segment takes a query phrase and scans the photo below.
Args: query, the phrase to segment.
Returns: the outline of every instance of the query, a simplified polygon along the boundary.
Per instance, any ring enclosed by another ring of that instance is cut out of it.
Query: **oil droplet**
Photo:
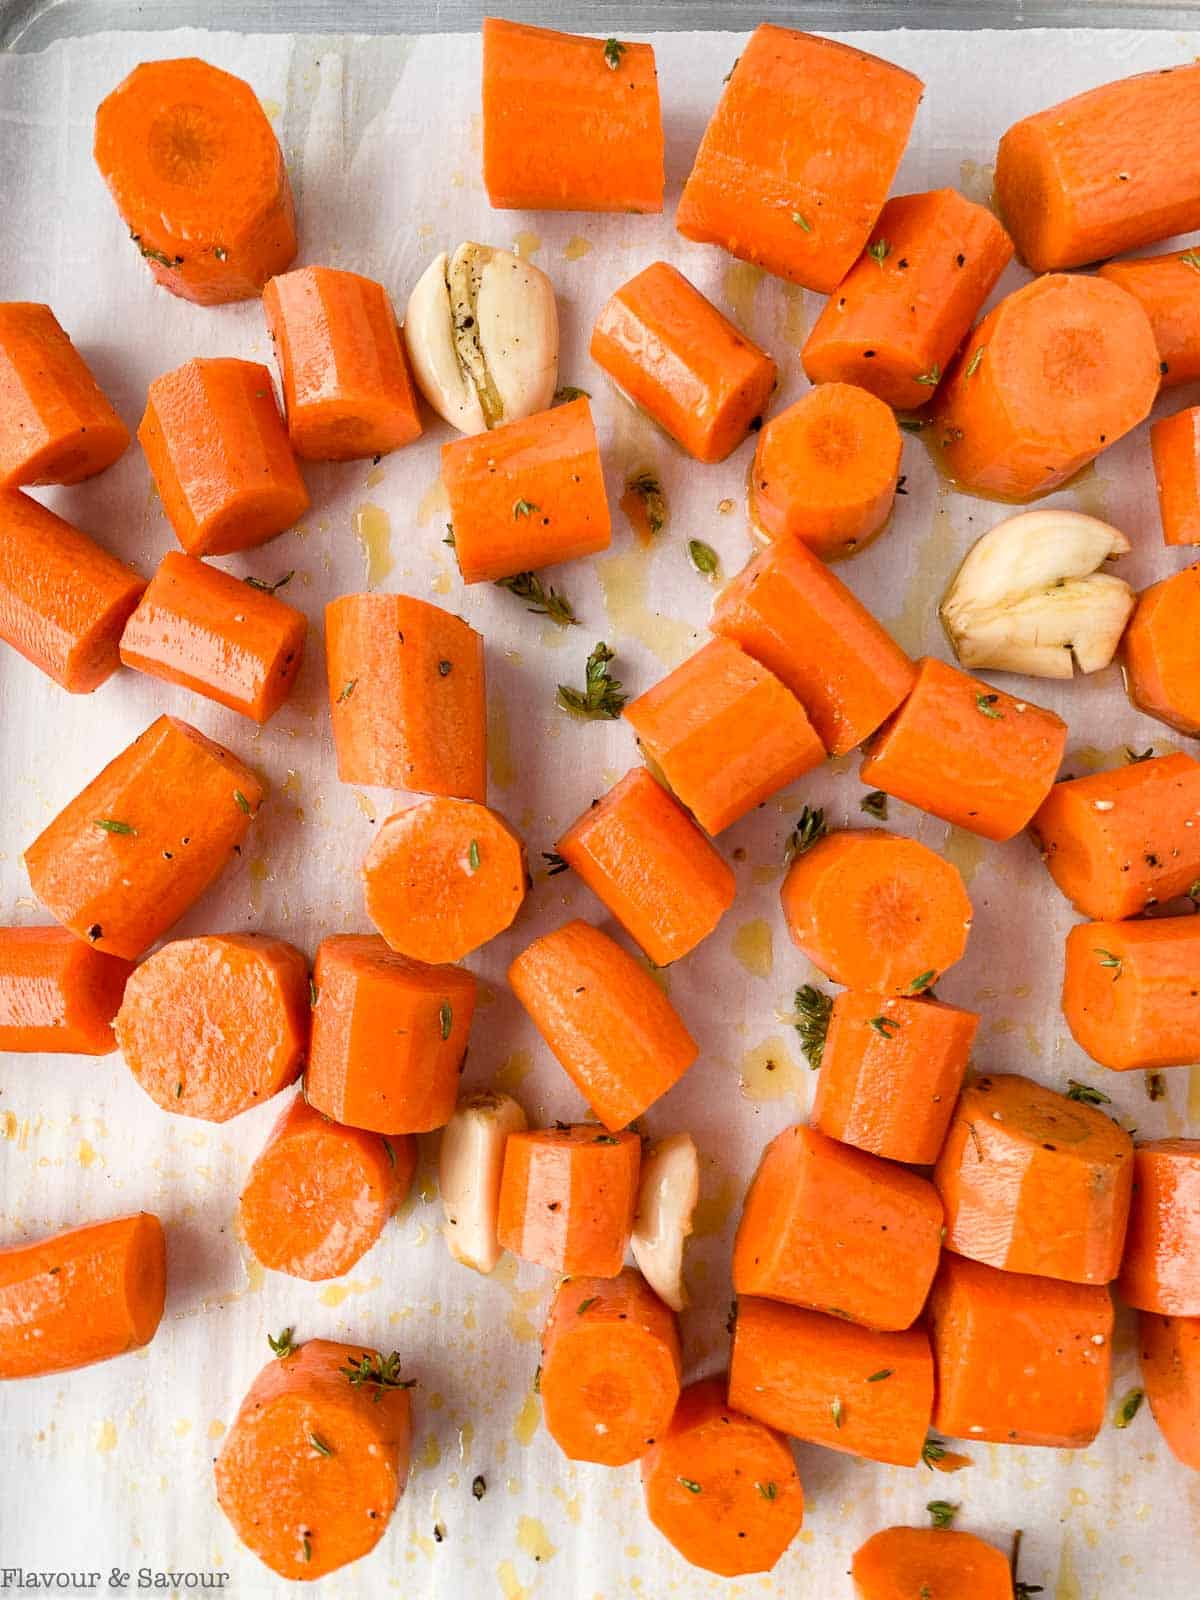
[[[97,1154],[94,1147],[87,1139],[80,1141],[76,1154],[77,1161],[81,1168],[86,1170],[94,1164]]]
[[[527,260],[539,251],[543,245],[539,235],[530,231],[520,231],[515,237],[513,243],[513,251],[519,258]]]
[[[379,1275],[367,1280],[352,1279],[347,1282],[328,1285],[318,1297],[321,1304],[331,1307],[338,1307],[349,1297],[365,1294],[377,1288],[381,1282]]]
[[[1060,1556],[1060,1561],[1054,1593],[1054,1600],[1083,1600],[1083,1592],[1076,1569],[1069,1540],[1064,1540]]]
[[[516,780],[516,768],[511,749],[511,740],[507,706],[494,690],[488,697],[487,724],[487,747],[488,767],[491,780],[498,788],[508,789]]]
[[[753,866],[751,873],[751,882],[757,886],[767,886],[773,884],[781,878],[785,870],[784,864],[765,863]]]
[[[417,1463],[421,1469],[433,1471],[441,1464],[441,1449],[437,1436],[431,1433],[427,1435]]]
[[[1089,1504],[1089,1497],[1085,1491],[1079,1488],[1075,1488],[1070,1491],[1070,1501],[1073,1506],[1084,1506]]]
[[[773,944],[771,927],[765,919],[759,918],[744,922],[735,932],[732,941],[732,952],[749,975],[764,979],[770,976],[773,969]]]
[[[987,844],[984,838],[952,825],[946,839],[943,843],[941,852],[945,858],[958,868],[965,884],[969,886],[986,854]]]
[[[607,618],[616,632],[627,634],[650,650],[665,667],[674,668],[694,648],[696,634],[687,624],[665,616],[647,605],[647,558],[645,552],[635,549],[625,554],[608,557],[596,563],[596,572],[601,586]]]
[[[354,795],[357,806],[361,813],[365,815],[370,822],[375,823],[375,807],[369,798],[359,790],[355,790]]]
[[[756,295],[764,275],[763,269],[747,262],[735,262],[726,269],[723,281],[724,293],[733,314],[733,319],[746,331],[753,321]]]
[[[910,557],[907,586],[901,607],[889,620],[890,630],[905,649],[915,656],[923,655],[932,626],[937,623],[941,586],[946,577],[948,553],[953,549],[955,534],[949,515],[947,485],[939,481],[930,529],[917,544],[914,561]]]
[[[519,1582],[512,1562],[507,1560],[500,1563],[497,1569],[497,1577],[505,1600],[530,1600],[530,1592]]]
[[[1112,480],[1099,475],[1096,470],[1095,462],[1089,462],[1069,481],[1069,487],[1074,493],[1079,511],[1103,521],[1109,520],[1107,507],[1108,493],[1112,486]]]
[[[809,329],[807,307],[804,292],[800,286],[786,282],[781,284],[784,306],[784,312],[782,322],[782,334],[787,343],[796,348],[802,348],[806,340]]]
[[[968,159],[960,162],[960,187],[968,199],[989,207],[992,202],[995,168],[993,163],[981,163]]]
[[[519,1548],[537,1562],[549,1561],[557,1552],[558,1547],[551,1542],[543,1524],[539,1519],[523,1515],[518,1519],[517,1540]]]
[[[747,1052],[743,1057],[740,1073],[740,1082],[743,1095],[748,1099],[761,1102],[779,1099],[789,1094],[799,1094],[803,1080],[799,1068],[790,1053],[790,1046],[783,1037],[777,1035],[767,1039]]]
[[[1190,1132],[1200,1132],[1200,1064],[1189,1068],[1188,1081],[1187,1116]]]
[[[185,1437],[191,1430],[193,1425],[190,1419],[184,1418],[177,1420],[172,1427],[175,1435],[180,1438]]]
[[[218,1440],[223,1437],[226,1431],[226,1424],[220,1419],[214,1419],[210,1423],[207,1430],[207,1437],[211,1440]]]
[[[21,1126],[15,1112],[6,1109],[0,1118],[0,1131],[5,1139],[14,1142],[18,1139]]]
[[[576,1494],[568,1497],[564,1488],[559,1484],[553,1484],[552,1493],[562,1504],[565,1512],[570,1521],[575,1524],[580,1524],[582,1515],[582,1503],[580,1495]]]
[[[447,492],[443,481],[439,475],[426,491],[419,502],[416,519],[419,526],[426,526],[440,513],[447,511],[449,504]]]
[[[246,1293],[260,1293],[265,1283],[265,1269],[255,1258],[248,1258],[245,1263],[247,1278]]]
[[[698,1238],[712,1237],[722,1232],[739,1195],[739,1187],[729,1173],[721,1173],[714,1186],[707,1193],[702,1179],[702,1192],[693,1215],[693,1234]]]
[[[377,486],[384,481],[386,474],[386,470],[381,463],[380,465],[374,465],[365,478],[365,487],[369,489]]]
[[[101,1425],[97,1438],[95,1448],[98,1453],[104,1454],[111,1453],[116,1447],[118,1440],[117,1429],[112,1419],[105,1419]]]
[[[294,799],[299,799],[301,794],[301,775],[297,769],[288,769],[286,777],[281,787],[283,793]]]
[[[394,566],[390,548],[391,528],[389,516],[381,507],[369,502],[365,502],[353,512],[352,527],[363,553],[367,587],[373,588],[390,574]]]
[[[464,1464],[468,1461],[475,1433],[474,1426],[470,1421],[465,1421],[458,1431],[458,1440],[459,1460]]]
[[[574,261],[582,258],[592,251],[591,241],[580,235],[574,235],[568,242],[563,251],[564,258],[569,261]]]
[[[494,1076],[494,1087],[508,1093],[513,1093],[526,1079],[533,1067],[532,1053],[525,1049],[517,1049],[507,1056]]]
[[[263,110],[271,121],[276,121],[282,113],[282,105],[276,100],[269,98],[261,98],[260,103]]]
[[[513,1437],[524,1447],[529,1447],[538,1429],[541,1414],[538,1396],[531,1390],[524,1401],[513,1426]]]

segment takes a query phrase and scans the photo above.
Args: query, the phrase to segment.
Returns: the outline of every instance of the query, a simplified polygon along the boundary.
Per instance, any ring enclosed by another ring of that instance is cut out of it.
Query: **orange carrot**
[[[867,391],[842,382],[816,386],[768,422],[760,434],[750,474],[749,508],[752,521],[768,539],[796,538],[827,561],[854,554],[881,532],[891,512],[899,476],[902,439],[891,409]]]
[[[487,16],[482,23],[483,175],[491,206],[498,209],[655,213],[663,210],[664,142],[654,51],[651,45],[589,38]]]
[[[1130,698],[1139,709],[1186,734],[1200,735],[1200,563],[1171,575],[1142,591],[1124,636],[1122,648],[1126,685]]]
[[[371,1248],[410,1189],[416,1162],[416,1140],[407,1134],[386,1139],[377,1134],[340,1125],[311,1107],[300,1093],[286,1106],[253,1164],[240,1197],[237,1220],[239,1234],[256,1259],[267,1268],[310,1281],[326,1280],[347,1273]]]
[[[1196,1230],[1200,1209],[1200,1140],[1169,1138],[1138,1144],[1134,1158],[1133,1193],[1124,1258],[1117,1287],[1122,1300],[1141,1311],[1181,1317],[1200,1316],[1200,1231]]]
[[[1118,1274],[1128,1217],[1133,1169],[1133,1146],[1129,1135],[1098,1107],[1070,1099],[1022,1076],[989,1074],[964,1088],[933,1176],[945,1210],[945,1248],[1003,1270],[1080,1283],[1107,1283]]]
[[[1067,935],[1062,1001],[1064,1014],[1074,1040],[1095,1060],[1114,1070],[1149,1069],[1188,1065],[1195,1061],[1200,1027],[1200,999],[1196,979],[1200,966],[1200,923],[1193,915],[1118,922],[1098,921],[1075,925]]]
[[[1098,268],[1098,275],[1124,288],[1141,303],[1150,321],[1160,358],[1160,387],[1165,389],[1200,378],[1200,297],[1196,295],[1197,277],[1200,272],[1200,258],[1194,249],[1162,255],[1108,263]]]
[[[746,1296],[736,1302],[729,1384],[729,1405],[789,1435],[850,1454],[909,1467],[918,1464],[928,1434],[933,1403],[934,1375],[929,1339],[922,1327],[882,1334],[798,1307]]]
[[[54,927],[0,927],[0,1051],[106,1055],[116,1048],[113,1025],[133,963],[93,949],[66,928]]]
[[[926,998],[907,998],[847,990],[835,996],[821,1056],[821,1073],[811,1115],[812,1125],[825,1134],[873,1154],[904,1163],[927,1165],[937,1160],[964,1076],[979,1020],[978,1014]]]
[[[462,619],[430,603],[406,595],[373,593],[340,596],[325,607],[325,644],[329,694],[339,778],[346,783],[378,785],[460,797],[481,802],[487,798],[484,638]]]
[[[290,447],[267,369],[259,363],[223,358],[193,360],[153,381],[138,434],[165,512],[184,550],[193,556],[221,555],[261,545],[291,527],[308,508],[309,499]]]
[[[938,1527],[915,1528],[895,1526],[879,1530],[854,1553],[851,1572],[858,1600],[910,1600],[923,1594],[942,1600],[1013,1600],[1013,1582],[1009,1562],[1002,1552],[972,1534],[950,1528]]]
[[[1200,407],[1193,407],[1154,422],[1150,429],[1150,441],[1164,542],[1169,546],[1200,545]]]
[[[218,1502],[241,1542],[273,1571],[289,1580],[314,1580],[369,1553],[381,1539],[408,1477],[411,1433],[410,1380],[401,1378],[399,1357],[358,1346],[311,1339],[268,1363],[252,1384],[226,1436],[214,1469]]]
[[[546,1428],[568,1459],[620,1466],[642,1457],[668,1427],[680,1394],[681,1362],[676,1318],[634,1269],[625,1267],[615,1278],[573,1276],[559,1283],[543,1332],[539,1389]]]
[[[964,955],[972,917],[971,903],[957,868],[920,842],[880,829],[838,831],[821,839],[794,859],[781,888],[781,902],[792,940],[825,975],[850,988],[885,994],[914,995],[927,989]]]
[[[39,1241],[0,1249],[0,1379],[28,1377],[69,1370],[112,1358],[146,1345],[154,1336],[162,1314],[166,1283],[165,1241],[158,1217],[150,1213],[140,1213],[77,1227]]]
[[[564,1273],[614,1279],[620,1273],[631,1234],[637,1197],[641,1145],[636,1133],[607,1133],[596,1123],[510,1133],[506,1140],[499,1198],[497,1234],[500,1245],[521,1258]]]
[[[509,927],[520,909],[526,892],[527,872],[522,841],[501,816],[478,802],[435,796],[387,817],[363,860],[361,874],[367,915],[392,949],[415,960],[435,964],[458,961]]]
[[[115,1025],[117,1040],[128,1067],[147,1094],[164,1110],[221,1123],[278,1093],[299,1075],[307,1050],[310,1016],[307,958],[294,946],[262,934],[225,934],[172,941],[153,953],[129,979]]]
[[[610,543],[611,525],[596,434],[587,397],[442,445],[442,479],[448,499],[455,553],[464,583],[491,581],[603,551]]]
[[[1185,1466],[1200,1470],[1200,1317],[1171,1317],[1142,1313],[1139,1318],[1139,1336],[1142,1382],[1155,1419],[1172,1454]]]
[[[908,699],[869,744],[860,768],[860,781],[983,837],[1000,841],[1010,839],[1028,825],[1053,785],[1066,742],[1067,726],[1055,713],[1000,690],[937,659],[926,657],[919,662],[916,682]]]
[[[1069,1283],[998,1269],[946,1252],[931,1295],[928,1320],[935,1362],[936,1392],[933,1421],[939,1432],[953,1437],[1009,1444],[1080,1448],[1090,1443],[1104,1423],[1111,1359],[1113,1305],[1107,1286]]]
[[[105,470],[124,453],[131,436],[48,305],[22,302],[0,302],[0,485],[74,484]]]
[[[775,540],[724,587],[713,608],[710,629],[730,639],[779,678],[801,702],[830,755],[844,754],[874,732],[911,691],[916,671],[914,664],[845,584],[806,545],[792,538]]]
[[[642,1460],[641,1473],[647,1512],[655,1527],[691,1565],[728,1577],[771,1570],[782,1557],[803,1523],[804,1493],[787,1440],[771,1428],[739,1412],[726,1403],[724,1378],[717,1376],[691,1384],[683,1392],[667,1429]]]
[[[599,929],[577,919],[535,940],[514,960],[507,973],[513,990],[553,1053],[601,1121],[612,1132],[624,1128],[664,1094],[686,1073],[699,1049],[661,988],[638,962]]]
[[[1012,242],[991,211],[948,188],[890,198],[873,227],[871,241],[826,303],[801,352],[805,370],[812,382],[856,384],[897,409],[923,407],[1012,255]]]
[[[930,434],[941,446],[945,470],[964,492],[1023,503],[1057,488],[1146,417],[1156,396],[1160,374],[1157,348],[1147,314],[1131,294],[1105,279],[1060,273],[1037,278],[1007,296],[972,330],[939,390]]]
[[[830,293],[845,275],[867,241],[904,151],[924,85],[918,78],[899,67],[843,43],[763,23],[755,30],[734,66],[704,136],[677,210],[676,227],[686,238],[720,245],[732,254],[808,288]]]
[[[99,950],[128,959],[137,958],[203,894],[237,851],[261,802],[264,791],[257,777],[228,751],[179,720],[162,715],[119,754],[55,817],[23,854],[34,895],[58,921]]]
[[[376,936],[340,935],[324,939],[318,948],[313,973],[314,1012],[305,1093],[310,1104],[339,1123],[389,1135],[430,1131],[444,1125],[453,1113],[476,1000],[476,979],[462,968],[425,966],[392,951]]]
[[[759,1295],[820,1311],[878,1331],[898,1331],[910,1327],[920,1313],[937,1266],[942,1218],[941,1204],[933,1185],[910,1171],[840,1143],[804,1125],[794,1125],[768,1143],[746,1196],[734,1244],[733,1278],[736,1294]]]
[[[687,814],[645,768],[634,768],[601,798],[593,803],[557,841],[555,849],[659,968],[689,953],[709,934],[735,898],[733,873]]]
[[[776,383],[776,363],[755,345],[674,267],[660,260],[638,273],[614,293],[599,315],[591,337],[590,356],[637,406],[647,413],[691,455],[703,463],[723,460],[743,441],[756,419],[760,420]]]
[[[727,639],[719,636],[696,652],[660,682],[627,705],[623,713],[633,727],[640,745],[662,772],[675,794],[708,833],[715,835],[824,759],[825,750],[797,698],[771,673]]]
[[[258,297],[268,279],[285,270],[297,252],[293,200],[282,150],[258,101],[246,82],[199,59],[155,60],[139,64],[99,106],[95,124],[94,157],[126,226],[155,279],[172,293],[205,306]]]
[[[103,683],[119,666],[118,642],[125,624],[146,586],[143,578],[82,533],[24,493],[0,490],[0,638],[70,693],[87,693]]]
[[[288,697],[299,671],[307,632],[306,616],[274,595],[181,552],[169,550],[126,625],[119,645],[123,664],[202,695],[261,724],[270,719]]]

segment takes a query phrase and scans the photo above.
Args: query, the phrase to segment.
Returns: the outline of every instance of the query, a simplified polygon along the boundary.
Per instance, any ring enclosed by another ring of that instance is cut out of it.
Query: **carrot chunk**
[[[633,769],[601,798],[593,803],[557,841],[556,851],[611,912],[657,967],[664,967],[694,949],[712,930],[733,901],[736,883],[728,866],[684,810],[643,767]]]
[[[918,1463],[930,1427],[934,1387],[933,1364],[928,1336],[922,1327],[884,1334],[798,1307],[747,1296],[737,1300],[729,1378],[729,1405],[787,1434],[837,1451],[907,1467]]]
[[[284,1109],[251,1168],[240,1198],[237,1218],[238,1232],[256,1259],[267,1268],[313,1282],[340,1276],[351,1269],[372,1247],[409,1190],[416,1162],[416,1140],[407,1134],[386,1139],[377,1134],[341,1125],[310,1106],[301,1093]]]
[[[633,1268],[623,1268],[616,1278],[573,1276],[559,1283],[542,1336],[540,1392],[545,1426],[566,1457],[616,1467],[641,1458],[668,1427],[679,1397],[681,1377],[679,1336],[675,1317]]]
[[[48,305],[22,302],[0,302],[0,485],[74,484],[104,471],[123,454],[130,442],[129,432]]]
[[[1068,726],[1057,714],[1000,690],[937,659],[927,656],[918,663],[917,677],[909,698],[869,744],[860,768],[860,781],[969,831],[999,842],[1010,839],[1027,826],[1053,785],[1065,747]]]
[[[845,275],[867,241],[906,146],[923,88],[921,80],[898,66],[834,40],[765,24],[758,26],[736,62],[702,140],[677,211],[676,227],[688,239],[720,245],[732,254],[808,288],[829,294]]]
[[[325,608],[325,646],[330,705],[339,777],[343,782],[402,788],[484,802],[487,794],[484,638],[459,617],[425,601],[404,595],[371,593],[339,596]]]
[[[94,950],[65,927],[0,927],[0,1051],[107,1055],[117,1047],[112,1025],[133,967],[131,962]]]
[[[340,1123],[389,1135],[430,1131],[444,1125],[453,1113],[476,1000],[476,980],[468,970],[449,966],[426,966],[394,952],[377,936],[337,935],[321,941],[312,973],[315,997],[305,1093],[310,1105]]]
[[[158,1328],[164,1306],[166,1282],[165,1242],[161,1222],[153,1213],[140,1213],[77,1227],[30,1244],[0,1248],[0,1379],[29,1377],[70,1370],[115,1357],[148,1344]]]
[[[885,994],[912,995],[928,988],[964,955],[972,917],[972,907],[958,868],[919,842],[881,829],[838,831],[823,838],[793,861],[781,888],[783,911],[793,941],[824,974],[849,988]]]
[[[226,1436],[214,1468],[218,1502],[241,1542],[273,1571],[288,1580],[315,1580],[368,1554],[382,1538],[409,1473],[412,1406],[407,1381],[397,1377],[398,1359],[360,1346],[311,1339],[284,1357],[270,1361],[253,1382]]]
[[[889,199],[872,230],[871,240],[827,301],[801,352],[805,371],[813,383],[853,383],[895,408],[923,407],[1012,255],[1012,242],[989,208],[969,201],[955,190],[946,188]]]
[[[138,434],[166,514],[184,550],[193,556],[221,555],[261,545],[291,527],[309,507],[308,494],[296,464],[276,402],[269,373],[262,364],[229,358],[195,359],[153,381]]]
[[[669,675],[625,707],[624,714],[633,727],[641,746],[662,772],[675,794],[708,833],[715,835],[824,759],[826,751],[798,699],[771,673],[727,639],[719,636],[689,657]]]
[[[263,789],[255,774],[228,751],[176,718],[161,716],[119,754],[58,815],[23,853],[34,895],[56,919],[96,949],[133,960],[158,939],[211,885],[240,845],[261,802]]]
[[[906,1169],[840,1143],[807,1126],[797,1125],[783,1131],[767,1146],[746,1196],[734,1244],[733,1277],[735,1292],[774,1299],[820,1311],[880,1332],[910,1328],[922,1309],[937,1266],[943,1210],[934,1185]]]
[[[591,335],[590,354],[617,386],[697,460],[710,463],[725,459],[747,435],[754,421],[761,418],[776,382],[776,365],[673,266],[658,260],[619,288],[603,308]]]
[[[844,383],[825,383],[809,390],[797,401],[770,419],[760,434],[750,474],[749,508],[752,521],[768,539],[797,538],[826,561],[850,555],[864,547],[882,530],[890,515],[898,482],[902,443],[900,431],[890,408],[867,391]]]
[[[262,934],[227,934],[172,941],[154,953],[129,979],[115,1025],[117,1041],[131,1072],[148,1095],[165,1111],[221,1123],[278,1093],[298,1076],[307,1050],[310,1015],[307,959],[295,946]]]
[[[1171,1317],[1143,1312],[1139,1318],[1139,1339],[1142,1381],[1155,1419],[1172,1454],[1185,1466],[1200,1470],[1200,1317]]]
[[[978,1014],[936,1001],[846,990],[835,996],[821,1058],[821,1073],[811,1115],[812,1125],[825,1134],[873,1154],[904,1163],[928,1165],[938,1158],[962,1083],[979,1020]],[[932,975],[918,974],[915,981],[932,982]]]
[[[610,543],[611,525],[600,456],[589,401],[582,397],[558,407],[443,444],[441,455],[442,479],[448,498],[455,553],[464,583],[491,581],[603,551]]]
[[[1127,691],[1134,704],[1147,714],[1188,735],[1200,735],[1200,564],[1195,564],[1142,590],[1125,634],[1122,649]]]
[[[1117,1288],[1122,1300],[1141,1311],[1181,1317],[1200,1316],[1200,1141],[1171,1138],[1138,1144],[1134,1157],[1133,1194],[1124,1258]]]
[[[1155,473],[1157,495],[1164,541],[1169,546],[1200,545],[1200,406],[1191,408],[1158,420],[1150,428],[1151,450]]]
[[[972,1534],[949,1528],[915,1528],[895,1526],[879,1530],[854,1553],[851,1572],[858,1600],[911,1600],[923,1592],[940,1600],[1012,1600],[1013,1585],[1009,1562],[1002,1552]]]
[[[664,1094],[686,1073],[699,1049],[661,988],[643,966],[599,929],[577,919],[533,941],[510,966],[508,976],[512,989],[554,1054],[596,1114],[611,1132],[624,1128]]]
[[[522,1258],[563,1273],[614,1279],[621,1271],[632,1230],[637,1198],[641,1148],[639,1136],[630,1132],[606,1132],[596,1123],[513,1132],[507,1136],[500,1186],[497,1234],[500,1245]]]
[[[647,1515],[661,1534],[691,1565],[728,1577],[772,1570],[803,1525],[804,1493],[788,1443],[777,1431],[739,1412],[726,1403],[724,1378],[717,1376],[694,1383],[684,1389],[669,1425],[642,1461],[641,1472]]]
[[[487,16],[482,23],[483,175],[491,206],[498,209],[655,213],[663,210],[664,142],[654,50],[647,44],[589,38]]]
[[[1009,1444],[1080,1448],[1092,1442],[1104,1422],[1111,1360],[1113,1305],[1107,1286],[1077,1284],[997,1269],[949,1252],[943,1258],[929,1303],[929,1326],[935,1362],[936,1387],[933,1426],[947,1436]]]
[[[268,279],[287,268],[297,251],[293,200],[282,151],[266,116],[248,83],[197,58],[141,62],[101,104],[96,112],[94,157],[122,218],[156,281],[176,295],[207,306],[258,297]]]
[[[1200,924],[1193,915],[1121,922],[1097,921],[1076,925],[1067,935],[1062,1005],[1071,1035],[1093,1059],[1114,1070],[1148,1069],[1187,1065],[1195,1061],[1200,1028],[1200,994],[1196,978],[1200,970]]]
[[[1165,389],[1200,378],[1200,299],[1196,292],[1200,256],[1193,250],[1103,264],[1097,274],[1125,289],[1139,301],[1150,320],[1160,359],[1160,387]]]

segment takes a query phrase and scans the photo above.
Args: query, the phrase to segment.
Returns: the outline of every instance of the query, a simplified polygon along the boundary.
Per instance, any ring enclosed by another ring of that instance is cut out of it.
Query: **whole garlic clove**
[[[483,1091],[461,1099],[450,1121],[443,1130],[439,1161],[439,1185],[445,1218],[444,1235],[452,1255],[463,1264],[485,1274],[492,1272],[502,1254],[497,1236],[498,1203],[505,1144],[510,1133],[523,1131],[528,1126],[522,1106],[510,1096],[498,1092]]]
[[[678,1313],[688,1304],[682,1278],[682,1259],[685,1240],[692,1232],[694,1211],[699,1198],[699,1163],[695,1144],[689,1134],[675,1134],[655,1143],[644,1156],[641,1169],[638,1205],[631,1240],[632,1255],[640,1271],[660,1299]]]

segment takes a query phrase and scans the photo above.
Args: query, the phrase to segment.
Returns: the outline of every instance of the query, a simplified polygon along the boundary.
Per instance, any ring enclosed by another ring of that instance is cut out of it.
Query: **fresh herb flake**
[[[881,789],[870,792],[860,800],[860,810],[879,821],[888,821],[888,796]]]
[[[584,719],[617,719],[629,696],[621,692],[621,683],[609,676],[608,665],[614,658],[614,653],[604,641],[597,643],[588,657],[585,670],[585,688],[581,691],[568,685],[558,684],[556,702],[561,709]]]
[[[883,1381],[891,1377],[894,1373],[894,1369],[884,1368],[872,1374],[867,1378],[867,1382],[872,1383]]]
[[[793,212],[791,219],[794,225],[798,226],[806,233],[812,234],[812,226],[808,219],[800,212]]]
[[[331,1457],[334,1453],[331,1447],[315,1433],[310,1432],[308,1436],[309,1442],[313,1449],[320,1455],[324,1457]]]
[[[804,804],[796,825],[790,834],[785,847],[785,864],[789,864],[804,854],[815,845],[829,832],[823,808],[810,808]]]
[[[453,1012],[449,1000],[443,1000],[439,1008],[439,1022],[441,1039],[445,1041],[449,1039],[451,1033],[453,1018]]]
[[[812,984],[806,984],[796,990],[794,1000],[795,1026],[799,1036],[802,1051],[811,1068],[815,1070],[821,1066],[828,1025],[833,1005],[833,998]]]
[[[936,361],[927,372],[915,376],[914,382],[932,388],[937,386],[941,378],[941,371],[940,366]]]
[[[268,1335],[268,1344],[274,1356],[278,1359],[283,1359],[294,1353],[297,1347],[293,1340],[294,1327],[288,1326],[277,1336]]]
[[[619,68],[622,58],[628,47],[623,43],[614,38],[607,38],[604,45],[604,60],[609,69],[615,71]]]
[[[756,1487],[761,1496],[768,1501],[774,1501],[777,1497],[778,1491],[776,1483],[771,1480],[764,1482],[760,1481],[756,1483]]]
[[[568,598],[551,586],[544,585],[538,574],[532,571],[525,571],[496,581],[496,586],[506,590],[527,603],[527,610],[536,615],[543,615],[558,626],[565,627],[577,624],[578,619]]]
[[[719,573],[719,559],[715,550],[707,543],[698,539],[690,539],[687,544],[687,553],[694,570],[705,576],[715,578]]]
[[[253,576],[246,577],[244,581],[248,586],[258,591],[273,595],[290,583],[295,574],[295,570],[293,568],[272,584]]]
[[[899,1030],[899,1024],[893,1019],[880,1015],[869,1019],[868,1026],[870,1027],[884,1038],[891,1040]]]
[[[890,242],[885,238],[878,238],[868,246],[868,255],[881,266],[891,251]]]
[[[1113,982],[1117,981],[1122,974],[1123,968],[1123,960],[1108,950],[1096,947],[1094,952],[1099,959],[1099,964],[1104,968],[1114,970]]]
[[[1140,1388],[1134,1388],[1129,1391],[1120,1402],[1114,1417],[1114,1426],[1119,1429],[1124,1429],[1129,1426],[1137,1415],[1143,1403],[1145,1396],[1144,1390]]]
[[[907,991],[909,995],[917,995],[923,993],[929,989],[937,977],[936,969],[928,969],[917,976],[910,984]]]
[[[667,507],[660,480],[650,471],[642,471],[633,476],[626,484],[626,491],[640,499],[645,511],[648,530],[651,535],[656,535],[664,529],[667,519]]]
[[[478,872],[481,862],[480,851],[477,839],[471,839],[468,852],[468,861],[470,869],[472,873]]]
[[[533,512],[540,510],[538,505],[523,498],[518,498],[513,505],[513,519],[517,520],[523,517],[527,518],[531,516]]]
[[[577,1308],[577,1315],[583,1315],[593,1306],[597,1303],[597,1296],[591,1296],[580,1302]]]
[[[926,1509],[930,1515],[933,1527],[942,1529],[951,1527],[960,1505],[943,1500],[936,1500],[928,1503]]]
[[[1111,1104],[1111,1097],[1099,1090],[1074,1078],[1069,1078],[1066,1098],[1083,1104],[1097,1106],[1104,1104]]]
[[[554,404],[568,403],[581,398],[590,399],[590,392],[576,386],[565,385],[556,389],[553,399]]]
[[[977,370],[983,358],[985,347],[980,346],[973,353],[966,367],[964,375],[967,378],[972,377]]]
[[[677,1482],[689,1492],[693,1494],[698,1495],[702,1493],[702,1488],[701,1484],[694,1480],[681,1476],[677,1476]]]
[[[358,679],[351,679],[345,683],[338,696],[337,703],[343,703],[349,700],[355,691]]]
[[[247,815],[251,815],[251,805],[244,793],[240,789],[234,790],[234,800],[240,810]]]
[[[976,708],[984,716],[992,720],[1004,720],[1004,714],[995,709],[1000,697],[997,693],[978,693],[975,697]]]
[[[542,851],[542,857],[547,863],[546,876],[552,877],[568,870],[570,865],[563,857],[556,852]]]
[[[844,1424],[844,1410],[843,1403],[840,1396],[836,1396],[832,1399],[830,1409],[835,1428],[840,1430]]]
[[[409,1389],[415,1387],[416,1379],[401,1379],[401,1359],[398,1351],[394,1351],[385,1358],[375,1351],[363,1352],[358,1362],[351,1361],[339,1369],[353,1388],[369,1388],[374,1391],[374,1397],[377,1402],[385,1389]]]

